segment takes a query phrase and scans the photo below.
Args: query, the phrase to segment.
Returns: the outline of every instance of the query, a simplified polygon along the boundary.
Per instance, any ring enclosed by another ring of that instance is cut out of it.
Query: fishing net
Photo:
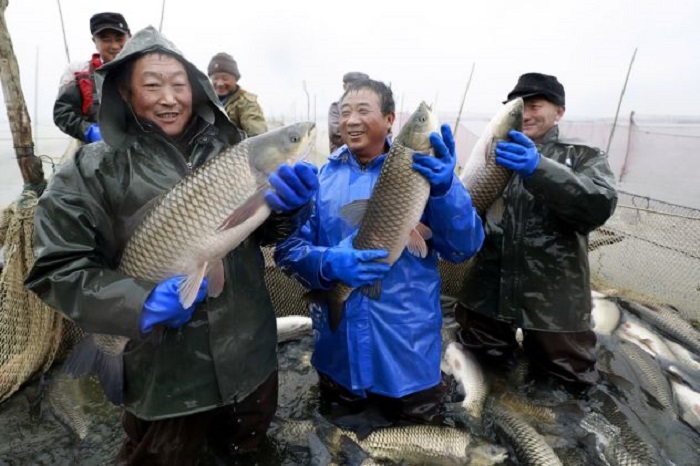
[[[277,317],[293,315],[299,315],[308,316],[307,306],[302,296],[308,291],[297,281],[289,277],[280,269],[275,264],[273,256],[274,252],[274,247],[262,247],[265,260],[265,273],[264,278]]]
[[[591,246],[595,243],[598,247],[590,251],[591,280],[594,287],[611,292],[629,299],[643,302],[673,305],[688,320],[700,321],[700,210],[679,206],[618,190],[619,198],[615,214],[600,228],[590,235]]]
[[[78,327],[44,304],[35,294],[24,289],[23,281],[33,262],[32,241],[34,213],[38,197],[32,189],[25,189],[18,201],[12,204],[3,211],[0,220],[0,245],[4,250],[4,267],[0,273],[0,402],[8,398],[25,382],[49,369],[54,361],[63,357],[65,353],[81,337]]]

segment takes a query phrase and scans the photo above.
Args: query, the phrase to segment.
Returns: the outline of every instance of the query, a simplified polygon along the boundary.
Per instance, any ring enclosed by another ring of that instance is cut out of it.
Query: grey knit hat
[[[238,81],[241,77],[237,64],[237,63],[233,57],[226,53],[222,52],[216,54],[210,61],[207,70],[208,77],[218,72],[224,72],[235,76]]]
[[[365,80],[369,79],[369,76],[367,74],[360,72],[349,72],[344,74],[343,78],[343,82],[348,84],[356,81]]]

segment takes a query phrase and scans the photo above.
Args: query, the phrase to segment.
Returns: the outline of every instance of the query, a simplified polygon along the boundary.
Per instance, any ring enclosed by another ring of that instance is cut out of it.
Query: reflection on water
[[[571,393],[562,383],[532,376],[525,359],[518,355],[506,364],[481,364],[490,391],[482,423],[476,423],[458,408],[463,395],[451,376],[446,376],[447,402],[451,410],[446,423],[462,430],[473,438],[506,446],[511,457],[501,464],[526,464],[527,449],[536,446],[535,439],[508,437],[501,432],[509,427],[493,417],[495,403],[517,416],[518,421],[530,426],[521,436],[539,436],[565,465],[621,464],[700,465],[700,434],[679,419],[677,403],[663,403],[658,391],[666,379],[654,359],[627,346],[632,344],[612,335],[599,335],[599,368],[604,374],[603,382],[594,388]],[[35,381],[0,406],[0,465],[59,464],[101,464],[112,461],[123,437],[119,421],[119,409],[106,403],[97,383],[89,378],[60,384],[66,399],[79,398],[78,406],[72,406],[60,397],[47,398],[45,388],[58,373],[56,367],[41,381]],[[292,465],[309,464],[310,454],[306,442],[306,434],[318,410],[317,376],[310,364],[312,336],[306,337],[279,345],[280,392],[277,416],[260,451],[245,463]],[[445,315],[445,338],[452,338],[455,322],[448,310]],[[87,425],[85,438],[81,441],[77,435],[83,422]]]

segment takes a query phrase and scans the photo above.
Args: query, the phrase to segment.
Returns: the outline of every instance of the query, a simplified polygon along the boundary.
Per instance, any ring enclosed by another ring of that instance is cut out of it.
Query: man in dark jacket
[[[93,15],[90,20],[90,29],[97,52],[93,54],[89,61],[74,62],[68,65],[61,78],[59,86],[59,92],[54,105],[54,122],[61,131],[74,138],[86,143],[101,140],[100,130],[97,120],[100,99],[95,81],[95,71],[103,64],[112,61],[122,49],[127,40],[131,37],[129,27],[122,15],[118,13],[106,12]]]
[[[510,141],[497,143],[496,162],[515,173],[502,195],[485,215],[486,241],[465,278],[455,316],[461,326],[460,336],[465,346],[483,354],[510,356],[517,346],[514,331],[519,326],[523,331],[523,348],[535,367],[566,381],[591,385],[598,381],[594,351],[596,338],[590,324],[591,304],[590,276],[587,252],[588,233],[604,223],[614,212],[617,199],[613,176],[605,153],[601,150],[561,138],[557,124],[565,110],[565,91],[556,77],[538,73],[529,73],[521,76],[507,100],[522,97],[525,102],[523,133],[510,131]]]
[[[132,339],[124,354],[124,414],[122,420],[127,438],[118,455],[118,464],[171,465],[196,463],[206,444],[217,457],[254,450],[264,435],[276,409],[277,389],[276,329],[274,312],[263,279],[264,261],[259,246],[282,239],[305,220],[306,205],[317,188],[315,168],[303,162],[269,177],[273,189],[264,198],[275,211],[256,232],[223,258],[225,281],[220,296],[205,298],[200,291],[195,308],[182,309],[173,277],[156,284],[119,273],[118,265],[127,242],[150,203],[170,190],[192,170],[242,139],[242,135],[222,111],[206,76],[182,56],[173,45],[150,26],[134,35],[117,59],[99,69],[104,78],[100,116],[105,141],[83,146],[69,162],[62,165],[37,206],[35,220],[35,262],[25,284],[50,305],[69,316],[89,332],[121,335]],[[154,346],[143,339],[155,324],[165,330],[160,343]]]

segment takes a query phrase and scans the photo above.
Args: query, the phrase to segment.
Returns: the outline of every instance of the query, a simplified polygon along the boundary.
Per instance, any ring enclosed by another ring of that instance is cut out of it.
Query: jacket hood
[[[134,135],[129,133],[127,129],[129,119],[134,117],[129,105],[124,101],[119,92],[118,80],[124,75],[119,71],[128,63],[148,53],[165,53],[174,57],[186,67],[192,90],[193,114],[201,117],[207,122],[216,126],[221,137],[232,145],[241,141],[242,135],[236,126],[230,122],[220,103],[207,76],[188,61],[172,42],[162,35],[151,25],[135,33],[114,60],[101,66],[97,71],[96,83],[101,89],[102,97],[99,114],[100,130],[105,143],[117,149],[127,148],[133,141]]]

